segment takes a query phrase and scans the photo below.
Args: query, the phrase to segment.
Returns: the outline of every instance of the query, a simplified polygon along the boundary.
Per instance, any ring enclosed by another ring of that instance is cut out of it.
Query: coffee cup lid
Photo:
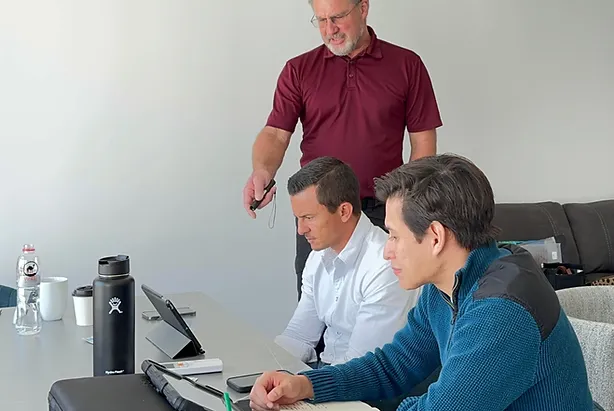
[[[80,297],[92,297],[93,295],[93,286],[91,285],[87,285],[76,288],[73,292],[71,296]]]

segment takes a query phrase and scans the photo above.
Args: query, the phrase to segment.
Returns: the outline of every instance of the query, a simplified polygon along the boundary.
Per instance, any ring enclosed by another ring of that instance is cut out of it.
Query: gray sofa
[[[501,229],[497,240],[506,241],[515,241],[538,240],[554,236],[561,244],[562,259],[564,263],[581,265],[585,274],[584,280],[586,284],[592,283],[597,284],[614,277],[614,200],[603,200],[589,203],[569,203],[563,204],[555,202],[519,203],[500,203],[496,205],[494,223]]]

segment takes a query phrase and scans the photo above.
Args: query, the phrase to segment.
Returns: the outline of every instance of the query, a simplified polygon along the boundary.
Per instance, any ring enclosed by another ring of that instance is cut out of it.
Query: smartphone
[[[263,373],[255,373],[251,374],[248,374],[236,376],[228,378],[226,382],[228,386],[233,390],[239,393],[245,393],[250,392],[257,379]],[[286,370],[278,370],[279,372],[283,372],[288,374],[293,375],[292,373]]]
[[[142,312],[142,317],[147,320],[149,321],[160,320],[161,318],[160,314],[155,310],[147,310]],[[178,307],[177,309],[178,313],[182,316],[192,316],[196,314],[195,310],[189,307]]]

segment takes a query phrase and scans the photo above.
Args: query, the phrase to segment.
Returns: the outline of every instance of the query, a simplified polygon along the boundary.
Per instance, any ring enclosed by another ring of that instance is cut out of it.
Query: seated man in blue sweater
[[[374,401],[388,399],[407,393],[440,366],[441,370],[438,378],[424,395],[406,398],[398,407],[399,411],[437,410],[454,411],[535,411],[539,410],[584,411],[594,410],[583,356],[576,336],[552,289],[531,254],[515,246],[497,247],[493,225],[494,197],[488,179],[472,162],[458,156],[438,155],[415,160],[376,180],[376,192],[379,199],[386,202],[386,225],[391,233],[384,253],[404,289],[415,289],[424,285],[417,306],[410,311],[406,326],[396,333],[392,342],[346,363],[302,372],[295,376],[274,372],[263,373],[250,393],[251,407],[258,411],[274,409],[303,399],[318,403],[330,401]]]

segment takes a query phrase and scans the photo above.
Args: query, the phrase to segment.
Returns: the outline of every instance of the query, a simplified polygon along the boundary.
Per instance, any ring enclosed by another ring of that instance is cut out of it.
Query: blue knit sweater
[[[531,255],[521,248],[510,246],[498,248],[495,244],[472,251],[463,269],[457,271],[452,300],[432,285],[426,285],[417,305],[409,314],[407,325],[395,335],[391,343],[344,364],[303,372],[313,384],[315,402],[360,400],[369,401],[393,398],[408,392],[441,365],[439,380],[431,385],[427,393],[419,397],[408,397],[399,405],[398,411],[438,410],[453,411],[543,410],[572,411],[593,411],[592,398],[588,386],[585,364],[577,338],[565,314],[561,309],[555,293]]]

